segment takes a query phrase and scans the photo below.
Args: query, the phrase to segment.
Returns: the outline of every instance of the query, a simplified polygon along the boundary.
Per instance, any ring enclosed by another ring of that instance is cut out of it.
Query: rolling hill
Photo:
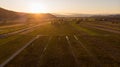
[[[55,18],[57,17],[51,14],[47,13],[33,14],[29,13],[17,12],[9,10],[2,8],[0,8],[0,21],[5,20],[13,20],[22,19],[35,18],[33,17],[37,15],[38,19],[44,19],[42,18],[46,19],[51,18]]]

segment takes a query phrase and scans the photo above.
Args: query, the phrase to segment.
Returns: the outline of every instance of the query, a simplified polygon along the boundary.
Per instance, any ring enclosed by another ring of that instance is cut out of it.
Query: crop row
[[[34,67],[32,66],[39,67],[68,67],[91,66],[104,66],[102,67],[111,66],[119,66],[119,55],[120,57],[119,51],[120,53],[119,48],[120,48],[119,43],[120,38],[114,37],[108,38],[108,36],[104,37],[98,36],[84,36],[75,35],[71,36],[54,36],[50,37],[46,36],[42,36],[34,42],[22,52],[9,63],[8,63],[6,67],[18,66],[27,67],[25,66]],[[112,38],[117,38],[113,40]]]

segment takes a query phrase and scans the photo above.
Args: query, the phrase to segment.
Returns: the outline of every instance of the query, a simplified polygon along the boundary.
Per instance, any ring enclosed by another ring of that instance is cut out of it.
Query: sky
[[[75,14],[73,13],[78,14],[120,14],[120,0],[0,0],[0,7],[7,9],[16,11],[21,12],[37,13],[50,13],[65,14]]]

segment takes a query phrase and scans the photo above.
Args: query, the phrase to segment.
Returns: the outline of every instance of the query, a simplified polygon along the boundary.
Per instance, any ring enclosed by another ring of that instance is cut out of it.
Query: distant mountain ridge
[[[70,14],[66,15],[62,14],[52,14],[58,17],[120,17],[120,14],[100,14],[102,15],[96,14]]]
[[[107,18],[105,17],[112,18],[120,18],[120,14],[113,14],[109,15],[100,15],[90,16],[93,17],[98,17],[98,18],[102,17]]]
[[[90,17],[94,15],[88,14],[70,14],[66,15],[62,14],[52,14],[58,17]]]

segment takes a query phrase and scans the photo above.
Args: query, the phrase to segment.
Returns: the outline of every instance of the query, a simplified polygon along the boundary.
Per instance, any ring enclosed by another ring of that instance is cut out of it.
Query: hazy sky
[[[106,13],[110,14],[115,13],[113,14],[119,13],[120,15],[120,0],[0,0],[0,7],[1,7],[12,10],[22,12],[41,12],[56,13],[65,14],[74,13],[95,14],[106,14]]]

